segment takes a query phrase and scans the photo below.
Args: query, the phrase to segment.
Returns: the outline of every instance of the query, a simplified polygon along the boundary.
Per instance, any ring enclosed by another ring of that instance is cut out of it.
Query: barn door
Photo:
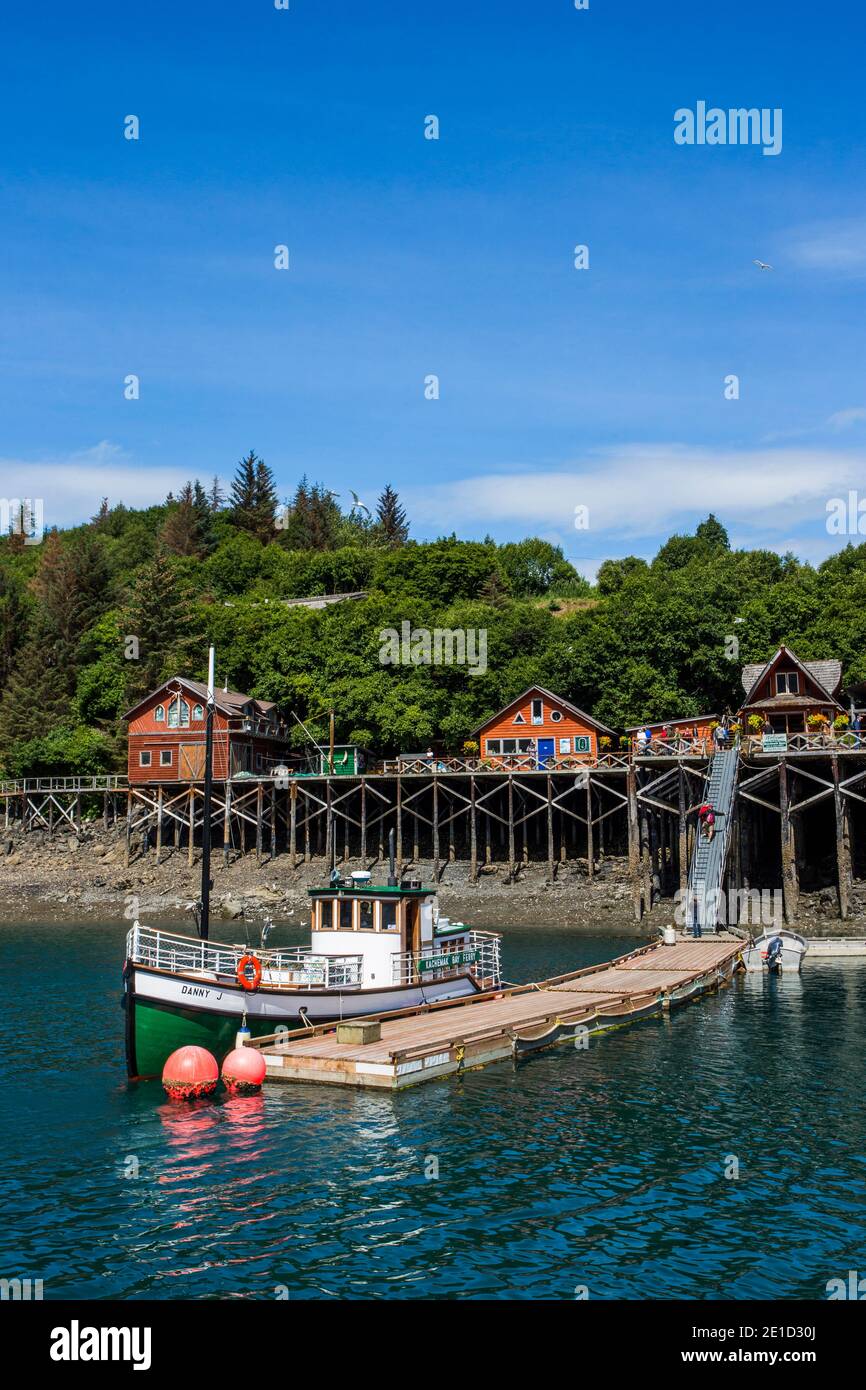
[[[190,745],[180,745],[179,752],[179,775],[181,779],[202,780],[205,774],[205,744],[198,743]]]

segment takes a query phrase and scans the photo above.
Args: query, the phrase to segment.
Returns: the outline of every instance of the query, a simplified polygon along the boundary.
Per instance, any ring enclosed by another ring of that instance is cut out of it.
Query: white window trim
[[[152,764],[152,754],[151,750],[141,750],[139,754],[139,767],[150,767]]]
[[[160,749],[160,766],[173,766],[173,750],[169,748],[167,749]]]
[[[531,700],[530,709],[531,724],[536,725],[544,724],[544,704],[541,698]],[[536,705],[540,706],[540,713],[537,715],[533,712]]]

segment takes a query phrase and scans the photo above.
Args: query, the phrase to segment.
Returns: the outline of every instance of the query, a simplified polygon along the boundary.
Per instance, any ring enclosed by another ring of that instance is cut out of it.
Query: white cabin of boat
[[[416,881],[404,881],[401,885],[372,886],[370,873],[356,872],[347,877],[334,879],[327,887],[309,889],[311,908],[311,948],[314,956],[352,955],[362,957],[362,989],[476,972],[479,963],[478,934],[461,923],[452,923],[438,911],[436,891]]]

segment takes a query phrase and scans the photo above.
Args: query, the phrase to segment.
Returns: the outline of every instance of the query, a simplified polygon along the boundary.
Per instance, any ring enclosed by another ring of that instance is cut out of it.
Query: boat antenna
[[[202,940],[209,940],[209,906],[211,882],[210,876],[211,834],[212,768],[213,749],[214,687],[215,648],[210,646],[208,658],[207,702],[206,724],[204,799],[202,834],[202,869],[200,903],[199,935]]]
[[[388,842],[389,854],[389,868],[388,887],[394,887],[399,886],[396,874],[395,851],[395,830],[392,828],[389,832]]]

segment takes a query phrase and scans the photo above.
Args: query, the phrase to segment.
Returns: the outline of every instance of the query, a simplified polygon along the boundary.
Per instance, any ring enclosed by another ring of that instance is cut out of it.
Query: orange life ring
[[[247,954],[238,961],[236,976],[239,984],[248,991],[252,991],[258,988],[262,977],[262,966],[258,958],[251,954]],[[247,973],[247,969],[250,965],[254,968],[252,978]]]

